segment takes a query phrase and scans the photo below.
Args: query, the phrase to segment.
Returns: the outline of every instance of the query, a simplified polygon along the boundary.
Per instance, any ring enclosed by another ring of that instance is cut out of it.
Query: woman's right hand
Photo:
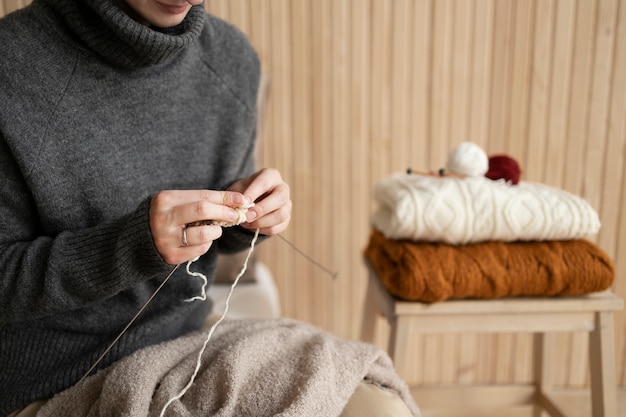
[[[222,236],[222,228],[216,224],[209,224],[210,221],[221,222],[233,222],[237,220],[239,214],[233,208],[252,203],[240,193],[231,191],[197,190],[167,190],[158,193],[151,198],[149,220],[153,240],[157,250],[166,262],[171,265],[179,264],[202,255],[208,251],[214,241]],[[200,222],[204,224],[192,227],[185,227],[188,223]]]

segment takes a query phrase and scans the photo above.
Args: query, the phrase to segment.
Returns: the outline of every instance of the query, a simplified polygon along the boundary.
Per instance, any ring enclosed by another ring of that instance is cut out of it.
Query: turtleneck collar
[[[184,20],[175,30],[168,29],[160,30],[146,26],[132,19],[110,0],[42,0],[55,10],[78,38],[91,50],[101,56],[109,62],[115,65],[128,68],[139,68],[163,63],[196,40],[199,36],[203,28],[205,20],[204,5],[193,6]]]

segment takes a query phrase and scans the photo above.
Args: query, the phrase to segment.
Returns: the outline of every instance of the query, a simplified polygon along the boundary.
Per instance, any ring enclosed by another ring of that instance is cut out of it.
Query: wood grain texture
[[[441,168],[450,150],[461,141],[473,140],[490,154],[509,153],[521,163],[524,180],[548,183],[586,198],[599,213],[603,227],[593,239],[616,261],[617,277],[613,290],[626,299],[626,115],[626,0],[208,0],[206,10],[234,23],[247,35],[258,52],[270,81],[258,153],[259,165],[278,167],[293,190],[293,222],[285,237],[326,266],[340,273],[335,282],[278,239],[272,239],[260,247],[260,258],[270,266],[278,285],[285,315],[302,319],[347,338],[358,339],[367,277],[361,254],[369,236],[369,218],[375,206],[371,195],[374,184],[384,176],[410,168],[424,170]],[[528,382],[531,374],[532,335],[459,335],[419,335],[409,339],[407,348],[415,352],[414,361],[407,364],[411,382]],[[553,375],[555,385],[584,386],[590,381],[585,335],[555,335],[557,358]],[[617,384],[626,387],[626,313],[615,314],[615,332]],[[23,7],[28,1],[0,0],[0,15]]]

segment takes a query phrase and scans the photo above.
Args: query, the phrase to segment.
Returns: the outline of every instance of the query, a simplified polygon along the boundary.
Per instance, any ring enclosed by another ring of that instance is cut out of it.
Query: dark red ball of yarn
[[[508,155],[494,155],[489,158],[489,168],[485,176],[490,179],[494,180],[503,179],[506,181],[510,181],[514,185],[518,183],[521,176],[521,170],[517,161]]]

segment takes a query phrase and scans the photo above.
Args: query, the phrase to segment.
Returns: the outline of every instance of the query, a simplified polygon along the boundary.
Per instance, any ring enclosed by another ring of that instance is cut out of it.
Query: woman
[[[205,14],[201,0],[34,0],[31,5],[0,20],[0,178],[0,360],[0,415],[25,415],[61,391],[78,392],[86,384],[78,384],[112,341],[177,264],[199,257],[194,267],[210,277],[214,269],[217,252],[233,252],[248,248],[257,229],[263,238],[283,231],[288,226],[291,209],[289,189],[275,169],[254,170],[255,104],[259,74],[259,60],[244,36],[227,23]],[[200,329],[211,309],[210,302],[180,302],[201,293],[200,282],[189,278],[179,267],[139,318],[102,358],[96,369],[109,369],[147,347],[175,341]],[[238,207],[252,205],[238,227],[221,228],[216,222],[237,223]],[[48,403],[48,416],[60,412]]]

